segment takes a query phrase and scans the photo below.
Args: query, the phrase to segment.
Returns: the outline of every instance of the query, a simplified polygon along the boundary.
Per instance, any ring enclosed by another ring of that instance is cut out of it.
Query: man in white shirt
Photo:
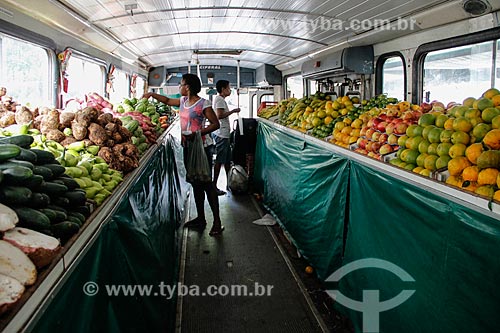
[[[221,167],[223,164],[227,175],[229,174],[231,158],[231,152],[229,139],[230,137],[230,130],[229,115],[240,112],[240,107],[230,111],[224,97],[230,96],[231,92],[230,82],[226,80],[219,80],[216,84],[216,89],[219,94],[214,97],[212,105],[220,123],[220,128],[214,132],[214,136],[216,147],[216,157],[214,169],[214,183],[216,187]],[[225,192],[217,188],[217,195],[224,195]]]

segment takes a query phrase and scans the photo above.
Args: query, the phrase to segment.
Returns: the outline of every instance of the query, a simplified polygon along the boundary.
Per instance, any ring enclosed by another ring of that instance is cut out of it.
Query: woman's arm
[[[223,119],[228,117],[232,114],[240,112],[240,108],[233,109],[232,111],[226,112],[225,113],[225,109],[221,108],[217,108],[216,114],[218,118],[219,119]]]
[[[215,113],[212,108],[213,107],[208,107],[203,110],[204,115],[210,123],[210,125],[206,127],[201,130],[201,134],[204,135],[212,132],[220,128],[220,124],[218,119]]]
[[[180,106],[180,99],[177,99],[169,98],[165,96],[155,93],[150,92],[145,94],[141,97],[144,98],[149,99],[149,97],[152,97],[158,101],[170,106]]]

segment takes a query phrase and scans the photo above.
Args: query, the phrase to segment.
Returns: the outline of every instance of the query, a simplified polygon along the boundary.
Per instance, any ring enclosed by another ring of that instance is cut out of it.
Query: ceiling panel
[[[133,13],[126,12],[122,0],[60,0],[96,26],[118,38],[124,45],[143,53],[136,55],[152,66],[163,64],[185,63],[195,49],[236,49],[247,50],[238,58],[249,63],[253,61],[258,65],[263,62],[276,64],[284,62],[341,41],[360,32],[345,28],[354,20],[392,19],[409,15],[447,1],[441,0],[352,0],[342,1],[320,0],[263,0],[258,2],[247,0],[136,0],[138,7]],[[332,25],[341,22],[342,26]]]

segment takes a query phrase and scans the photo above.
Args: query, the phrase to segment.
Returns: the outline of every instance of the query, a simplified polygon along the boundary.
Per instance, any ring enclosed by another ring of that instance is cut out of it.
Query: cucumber
[[[42,230],[49,229],[51,225],[49,219],[46,215],[39,211],[28,207],[15,207],[14,210],[18,216],[19,220],[18,226],[24,227],[35,230]]]
[[[47,206],[47,208],[58,211],[63,212],[64,214],[68,214],[67,213],[66,209],[63,208],[59,206],[52,204],[51,204]]]
[[[41,209],[38,209],[38,211],[39,211],[48,217],[51,223],[52,224],[56,223],[57,215],[56,211],[50,209],[44,208]]]
[[[0,161],[4,161],[18,156],[20,154],[21,150],[22,149],[18,146],[13,144],[5,143],[7,144],[0,144]]]
[[[54,178],[54,175],[51,169],[44,167],[45,166],[36,165],[35,167],[34,165],[33,173],[39,175],[43,176],[43,177],[45,181],[49,181]]]
[[[45,181],[40,186],[40,192],[41,192],[45,193],[50,195],[48,196],[57,196],[62,195],[69,190],[68,189],[65,185],[58,184],[53,182],[49,182]]]
[[[72,206],[80,206],[85,204],[86,200],[86,195],[84,191],[76,190],[72,190],[74,191],[68,191],[63,195],[69,200],[69,204]]]
[[[32,191],[26,187],[14,186],[0,186],[0,201],[5,203],[17,205],[23,205],[30,202],[32,195]]]
[[[85,217],[89,217],[91,215],[91,211],[89,206],[87,205],[83,205],[81,206],[73,207],[72,210],[72,212],[76,212],[81,214],[85,216]]]
[[[47,194],[43,193],[33,192],[32,195],[30,202],[27,205],[32,208],[38,208],[38,209],[47,207],[50,203],[50,198]]]
[[[59,184],[61,182],[68,187],[68,190],[80,189],[80,185],[71,177],[65,175],[65,176],[62,175],[57,178]]]
[[[70,202],[68,198],[61,196],[54,196],[54,194],[51,198],[51,203],[58,206],[64,207],[68,207],[70,206]]]
[[[67,215],[66,213],[59,210],[47,208],[42,208],[44,209],[38,209],[42,212],[48,216],[51,222],[51,224],[54,224],[62,222],[66,220],[67,220]]]
[[[67,216],[67,221],[73,222],[79,225],[80,226],[82,226],[83,222],[81,222],[81,221],[78,217],[70,215]]]
[[[50,169],[55,177],[57,177],[63,174],[64,174],[65,170],[65,166],[64,168],[62,165],[54,163],[50,164],[44,164],[43,167]]]
[[[81,224],[85,223],[86,219],[85,215],[82,214],[77,212],[72,211],[68,213],[68,217],[75,217],[79,219],[80,223]]]
[[[43,176],[33,174],[32,176],[23,182],[23,185],[26,187],[30,188],[31,190],[35,190],[39,189],[39,188],[43,181],[44,181]]]
[[[33,163],[26,161],[19,160],[13,159],[9,159],[9,160],[1,162],[0,165],[0,170],[16,166],[21,166],[29,168],[31,170],[35,169]]]
[[[33,176],[33,172],[31,169],[24,167],[20,166],[17,166],[9,168],[3,170],[2,172],[4,176],[4,182],[7,184],[17,185],[22,186],[24,185],[24,181],[28,180],[29,178]]]
[[[22,134],[24,135],[17,135],[8,137],[4,137],[0,138],[0,144],[13,144],[23,148],[29,148],[34,141],[34,138],[30,135]]]
[[[31,151],[35,153],[37,156],[37,164],[40,165],[54,163],[56,162],[54,155],[50,152],[44,150],[36,149],[31,149]]]
[[[19,155],[14,158],[17,160],[27,161],[31,163],[36,163],[37,161],[37,155],[29,149],[21,148],[20,153]]]
[[[51,232],[53,233],[55,237],[60,239],[63,243],[70,239],[74,234],[78,233],[80,226],[76,223],[69,221],[65,221],[55,224],[50,227]]]

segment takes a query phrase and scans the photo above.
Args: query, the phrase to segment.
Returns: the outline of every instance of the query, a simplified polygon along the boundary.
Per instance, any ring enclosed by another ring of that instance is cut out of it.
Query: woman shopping
[[[160,102],[172,106],[178,106],[180,111],[180,117],[182,136],[181,140],[184,148],[184,160],[186,165],[186,157],[189,156],[189,150],[192,145],[190,143],[194,141],[198,132],[200,132],[204,143],[206,135],[216,130],[220,127],[219,121],[211,106],[209,101],[198,96],[198,94],[201,90],[201,83],[198,77],[193,74],[184,74],[179,87],[181,98],[175,99],[154,93],[146,93],[142,98],[147,98],[152,97]],[[224,229],[221,223],[219,212],[219,206],[216,188],[211,179],[191,181],[193,189],[196,207],[198,216],[194,219],[185,223],[186,227],[204,228],[207,224],[204,209],[205,192],[212,211],[214,220],[209,234],[212,236],[220,235]],[[211,162],[212,155],[205,149],[205,157]],[[209,125],[204,127],[206,120],[208,120]]]

